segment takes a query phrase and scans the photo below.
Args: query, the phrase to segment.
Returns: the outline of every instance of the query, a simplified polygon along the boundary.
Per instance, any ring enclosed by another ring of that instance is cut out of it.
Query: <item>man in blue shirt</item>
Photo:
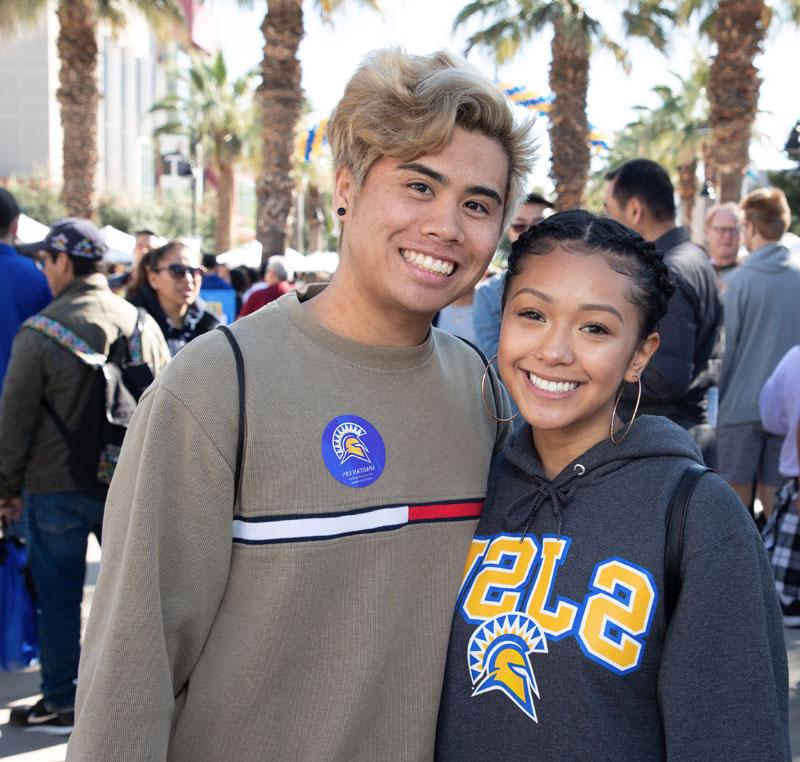
[[[12,194],[4,188],[0,188],[0,393],[10,356],[12,343],[19,327],[27,318],[38,312],[51,302],[51,294],[45,277],[32,260],[18,253],[13,244],[17,232],[20,210]]]

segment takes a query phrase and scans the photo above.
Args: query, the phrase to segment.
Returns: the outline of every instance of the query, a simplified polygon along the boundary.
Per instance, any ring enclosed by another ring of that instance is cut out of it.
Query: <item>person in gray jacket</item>
[[[70,449],[45,406],[50,406],[72,433],[80,423],[91,386],[92,368],[56,340],[25,323],[15,338],[0,404],[0,515],[18,518],[24,505],[30,563],[37,599],[42,691],[44,697],[33,705],[13,708],[10,723],[28,730],[64,735],[71,733],[79,657],[80,611],[85,573],[86,546],[89,533],[100,534],[104,505],[102,499],[81,489],[70,467]],[[64,343],[80,344],[84,351],[108,354],[111,344],[122,335],[131,338],[139,319],[136,308],[111,292],[105,275],[97,269],[106,248],[98,229],[88,220],[69,218],[55,224],[37,248],[43,255],[45,273],[55,300],[36,316],[56,328],[63,327]],[[141,334],[141,356],[155,375],[169,360],[169,352],[158,325],[147,315]]]
[[[778,243],[792,220],[785,195],[778,188],[757,189],[742,200],[741,207],[744,213],[744,243],[750,254],[738,268],[727,277],[724,296],[726,341],[720,385],[718,444],[718,471],[734,489],[746,506],[751,506],[756,495],[762,504],[765,518],[771,514],[775,490],[782,482],[778,467],[782,438],[766,431],[761,424],[758,402],[760,390],[782,357],[798,340],[800,331],[800,261],[791,257],[787,248]]]

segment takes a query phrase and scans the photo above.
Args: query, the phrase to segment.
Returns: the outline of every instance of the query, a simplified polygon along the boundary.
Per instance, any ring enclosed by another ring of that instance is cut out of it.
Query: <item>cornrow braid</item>
[[[529,229],[513,244],[505,280],[502,303],[505,308],[510,282],[520,271],[526,258],[531,255],[546,255],[561,245],[568,244],[569,251],[580,254],[603,256],[613,270],[631,279],[628,300],[638,309],[640,318],[640,341],[656,330],[667,311],[669,300],[675,289],[663,257],[653,243],[645,241],[640,235],[612,219],[598,216],[584,210],[573,210],[555,214]]]

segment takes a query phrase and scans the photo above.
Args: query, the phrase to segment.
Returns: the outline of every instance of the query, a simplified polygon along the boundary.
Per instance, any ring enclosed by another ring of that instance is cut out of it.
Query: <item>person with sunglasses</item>
[[[203,309],[198,299],[203,267],[199,265],[196,256],[180,241],[171,241],[163,246],[153,250],[141,260],[138,281],[143,285],[131,300],[134,305],[144,307],[156,321],[161,329],[173,358],[190,340],[215,328],[219,322],[213,314]]]

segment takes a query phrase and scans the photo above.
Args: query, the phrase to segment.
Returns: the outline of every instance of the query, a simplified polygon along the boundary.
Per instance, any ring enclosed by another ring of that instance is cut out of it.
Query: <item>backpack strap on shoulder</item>
[[[698,463],[692,463],[682,474],[675,492],[668,507],[666,519],[667,526],[666,537],[664,577],[664,596],[667,621],[669,621],[677,603],[681,588],[680,567],[688,506],[695,487],[699,479],[710,469]]]
[[[245,404],[245,381],[244,362],[240,347],[231,330],[226,325],[219,325],[218,329],[222,331],[231,346],[235,358],[238,389],[238,428],[236,461],[234,477],[234,511],[238,501],[241,488],[241,479],[244,450]]]
[[[37,314],[25,321],[21,327],[34,330],[46,336],[77,357],[85,363],[93,367],[102,367],[107,361],[107,355],[98,352],[87,342],[70,329],[56,320]]]

